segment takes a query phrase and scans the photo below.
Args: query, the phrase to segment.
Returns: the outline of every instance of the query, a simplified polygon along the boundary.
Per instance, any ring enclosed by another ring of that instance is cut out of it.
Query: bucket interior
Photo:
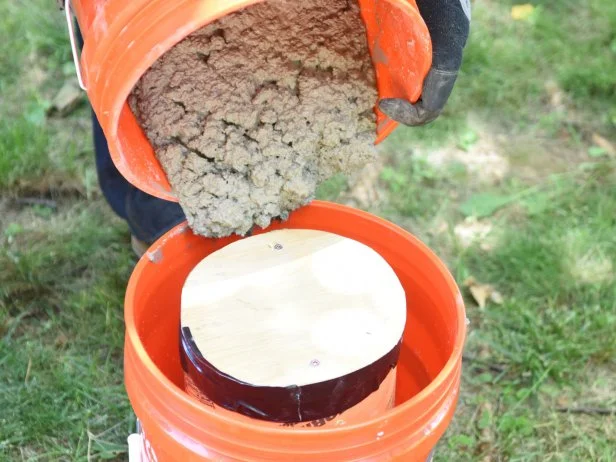
[[[295,228],[321,229],[351,238],[370,246],[382,255],[394,269],[405,290],[407,301],[407,321],[398,368],[396,394],[396,405],[411,398],[427,386],[443,368],[452,354],[458,330],[457,288],[452,289],[451,279],[434,255],[415,239],[380,220],[376,220],[366,214],[345,216],[334,209],[318,207],[310,206],[292,214],[288,222],[275,224],[268,229]],[[139,337],[146,351],[160,371],[177,386],[183,390],[183,376],[179,355],[180,302],[182,286],[192,268],[206,256],[239,238],[209,239],[194,235],[186,226],[180,226],[156,243],[144,257],[145,264],[135,286],[135,297],[132,309]]]
[[[131,90],[144,73],[167,51],[191,33],[225,15],[258,2],[260,0],[190,1],[170,2],[147,0],[122,1],[118,0],[73,0],[85,43],[82,68],[88,89],[88,95],[106,136],[114,163],[125,178],[140,189],[154,196],[169,200],[177,200],[148,140],[127,103]],[[414,2],[403,0],[358,0],[366,29],[368,44],[372,54],[377,78],[379,98],[401,98],[416,102],[421,93],[424,79],[431,66],[432,51],[429,32]],[[376,109],[378,142],[384,140],[398,124]]]

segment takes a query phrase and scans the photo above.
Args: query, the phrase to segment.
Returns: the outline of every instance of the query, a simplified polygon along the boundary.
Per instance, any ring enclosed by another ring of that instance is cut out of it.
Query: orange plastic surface
[[[287,222],[275,224],[268,229],[293,228],[318,229],[335,233],[357,240],[373,248],[385,258],[397,274],[407,294],[407,322],[397,374],[395,407],[382,415],[363,422],[338,428],[298,429],[263,425],[258,421],[235,417],[232,413],[221,415],[183,391],[183,374],[179,359],[179,334],[181,289],[188,274],[203,257],[239,238],[211,239],[195,236],[185,224],[177,226],[155,243],[138,263],[130,279],[125,300],[125,383],[131,403],[141,423],[150,460],[166,461],[251,460],[287,461],[379,461],[424,462],[452,419],[458,397],[463,346],[466,333],[465,310],[459,290],[444,264],[419,240],[395,225],[361,211],[338,205],[317,201],[291,214]]]
[[[83,76],[91,103],[106,136],[114,163],[127,180],[146,192],[163,199],[177,200],[147,138],[126,103],[128,95],[140,77],[162,54],[195,30],[227,14],[256,3],[261,0],[130,0],[72,0],[85,43],[81,59]],[[423,82],[431,63],[431,46],[428,30],[418,12],[414,0],[359,0],[362,17],[366,25],[368,41],[377,76],[377,84],[380,97],[400,97],[415,101],[420,95]],[[395,128],[396,124],[377,110],[377,142],[381,141]]]
[[[431,65],[432,55],[431,42],[429,34],[414,0],[387,1],[379,0],[359,0],[363,20],[366,25],[368,42],[376,73],[379,98],[402,98],[414,102],[420,97],[424,79]],[[398,125],[377,109],[377,144],[385,139]]]

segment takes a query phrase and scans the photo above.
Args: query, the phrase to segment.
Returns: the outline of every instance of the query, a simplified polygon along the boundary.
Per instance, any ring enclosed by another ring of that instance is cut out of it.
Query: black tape
[[[184,326],[181,330],[181,340],[180,353],[182,367],[200,391],[217,405],[255,419],[284,423],[297,423],[322,419],[341,413],[361,402],[378,389],[391,370],[397,365],[400,352],[401,341],[397,343],[391,351],[375,362],[363,368],[339,378],[317,383],[300,386],[277,387],[257,386],[240,381],[218,370],[204,358],[193,339],[190,328]]]

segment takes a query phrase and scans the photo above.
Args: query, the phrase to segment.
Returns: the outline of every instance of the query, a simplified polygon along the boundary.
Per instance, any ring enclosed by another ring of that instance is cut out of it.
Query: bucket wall
[[[173,229],[152,246],[137,265],[130,280],[126,298],[125,383],[131,403],[140,421],[151,460],[166,461],[248,460],[289,461],[425,461],[446,429],[453,415],[459,392],[462,351],[466,331],[465,314],[462,298],[452,277],[440,260],[421,242],[405,231],[381,219],[348,207],[316,201],[292,214],[287,222],[273,224],[268,230],[287,228],[310,228],[336,233],[359,241],[373,248],[385,258],[399,277],[407,296],[407,324],[397,373],[396,406],[382,415],[362,423],[338,428],[297,429],[277,428],[218,414],[184,392],[183,373],[179,358],[179,331],[181,290],[185,279],[193,267],[207,255],[238,238],[216,240],[195,236],[184,223]]]
[[[139,79],[160,56],[192,32],[221,17],[262,0],[71,0],[84,40],[84,46],[80,61],[81,72],[90,101],[105,134],[113,161],[118,169],[127,180],[145,192],[164,199],[177,200],[148,140],[126,102],[128,96]],[[376,72],[378,91],[381,98],[398,97],[416,101],[420,95],[423,81],[431,65],[431,44],[428,30],[419,13],[414,0],[359,0],[362,18],[366,25],[368,42]],[[379,142],[395,129],[396,123],[377,110],[377,131]]]

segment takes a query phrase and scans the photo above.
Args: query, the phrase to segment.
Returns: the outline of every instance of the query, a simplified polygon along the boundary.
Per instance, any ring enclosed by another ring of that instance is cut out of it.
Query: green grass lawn
[[[356,205],[390,219],[421,237],[446,261],[467,296],[469,327],[461,400],[453,424],[436,451],[436,461],[616,461],[616,415],[605,414],[616,409],[616,152],[616,3],[612,0],[559,0],[531,2],[535,8],[525,20],[512,20],[510,0],[475,0],[473,31],[458,84],[444,115],[430,127],[398,130],[383,146],[382,166],[358,178],[335,178],[321,188],[321,197]],[[113,216],[97,190],[86,100],[67,117],[47,115],[53,97],[74,71],[62,17],[50,0],[0,3],[0,97],[0,429],[0,460],[125,460],[126,436],[134,429],[134,419],[124,391],[122,374],[123,294],[133,263],[126,226]]]

